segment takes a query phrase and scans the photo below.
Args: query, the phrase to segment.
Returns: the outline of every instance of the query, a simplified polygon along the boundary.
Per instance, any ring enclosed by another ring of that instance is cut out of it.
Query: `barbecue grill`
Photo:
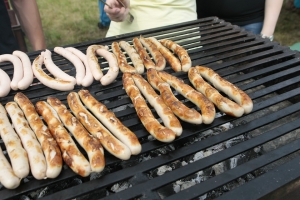
[[[239,118],[231,117],[218,112],[217,117],[210,125],[194,125],[182,122],[183,134],[171,143],[163,143],[153,139],[142,125],[133,107],[130,99],[122,87],[122,72],[112,84],[105,86],[96,81],[88,89],[92,95],[114,112],[121,121],[137,135],[142,145],[141,155],[133,156],[127,161],[122,161],[105,152],[106,166],[104,171],[84,178],[77,175],[69,167],[65,166],[60,175],[55,179],[35,180],[32,176],[28,176],[17,189],[9,190],[2,187],[0,191],[0,199],[34,199],[38,198],[49,199],[143,199],[254,199],[267,197],[278,198],[292,194],[299,184],[300,170],[300,139],[300,104],[299,99],[300,95],[300,54],[275,42],[271,42],[215,17],[211,17],[202,19],[170,26],[163,27],[72,45],[85,53],[88,46],[94,44],[110,45],[114,41],[124,40],[131,43],[132,39],[141,35],[145,37],[153,36],[159,39],[170,39],[178,43],[188,51],[194,66],[199,65],[207,66],[219,73],[222,77],[235,84],[247,93],[253,99],[254,107],[252,112]],[[62,92],[48,88],[34,80],[35,84],[23,92],[34,104],[51,96],[55,96],[67,105],[66,98],[69,92]],[[54,62],[71,75],[75,75],[75,70],[72,64],[51,49]],[[182,79],[190,85],[186,72],[175,72],[167,64],[166,71]],[[14,67],[9,63],[1,63],[0,67],[12,77]],[[3,105],[12,100],[16,92],[12,91],[7,97],[1,98],[0,101]],[[183,101],[188,107],[196,107],[191,102],[187,101],[180,95],[176,93],[176,97]],[[28,54],[32,62],[40,52],[33,52]],[[109,67],[104,59],[99,58],[102,68]],[[73,91],[77,91],[82,88],[77,86]],[[2,141],[1,148],[6,149]]]

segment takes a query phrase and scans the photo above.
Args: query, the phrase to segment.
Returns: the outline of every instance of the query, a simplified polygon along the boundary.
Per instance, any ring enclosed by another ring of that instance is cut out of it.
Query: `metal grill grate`
[[[220,196],[225,199],[232,199],[237,195],[246,199],[259,198],[283,186],[287,183],[299,178],[299,159],[298,153],[299,149],[300,103],[299,104],[300,84],[300,58],[299,54],[274,42],[270,42],[215,17],[190,22],[112,37],[90,42],[71,45],[85,52],[88,46],[92,44],[110,45],[114,41],[125,40],[131,42],[133,38],[142,34],[145,37],[153,36],[159,39],[168,38],[183,46],[188,51],[194,65],[204,65],[210,67],[222,76],[248,93],[254,101],[254,109],[250,114],[237,119],[222,114],[209,125],[193,125],[182,122],[183,134],[172,143],[166,144],[153,140],[142,126],[128,97],[122,87],[121,73],[115,82],[110,85],[103,87],[97,81],[87,88],[91,94],[113,111],[120,120],[136,134],[142,143],[142,151],[140,155],[131,157],[130,161],[121,161],[106,153],[106,168],[101,174],[94,174],[86,178],[79,177],[66,166],[57,179],[37,180],[29,176],[16,190],[9,190],[2,188],[0,192],[1,199],[19,199],[24,195],[28,197],[35,192],[45,199],[97,199],[101,198],[110,199],[159,199],[163,198],[174,199],[214,198]],[[67,92],[56,91],[38,84],[22,92],[34,103],[40,100],[45,100],[49,96],[55,96],[67,105],[66,100]],[[75,70],[71,63],[55,53],[51,48],[54,62],[71,75],[75,75]],[[200,159],[191,159],[200,152],[204,152],[217,145],[222,145],[222,149]],[[199,177],[199,173],[202,177],[185,189],[173,190],[176,184]],[[168,65],[165,70],[189,83],[186,73],[174,73]],[[236,167],[225,166],[238,155],[242,155],[248,157],[238,160]],[[0,65],[12,78],[13,69],[11,64],[4,63]],[[0,99],[3,105],[12,100],[16,92],[12,91],[7,97]],[[225,165],[223,172],[218,174],[213,167],[221,163]],[[126,185],[126,189],[118,192],[111,188],[117,184]],[[157,170],[165,166],[169,169],[157,176]],[[244,138],[228,146],[224,145],[238,137]],[[29,54],[32,61],[40,52],[34,52]],[[220,126],[229,123],[233,127],[225,130]],[[101,58],[100,60],[104,68],[108,66]],[[242,184],[233,184],[240,180],[245,180]],[[184,102],[190,107],[195,107],[189,102]],[[176,95],[180,100],[185,99],[180,95]],[[284,170],[282,174],[273,170]],[[252,176],[251,180],[246,178],[247,174]],[[1,148],[6,149],[2,141]],[[294,173],[289,173],[288,169],[292,169]],[[77,87],[73,90],[78,91],[81,87]]]

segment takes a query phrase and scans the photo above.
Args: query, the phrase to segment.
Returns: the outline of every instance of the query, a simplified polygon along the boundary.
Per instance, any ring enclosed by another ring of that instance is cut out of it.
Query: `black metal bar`
[[[244,175],[260,168],[283,157],[288,155],[300,149],[300,139],[293,142],[277,149],[262,155],[259,157],[225,172],[219,175],[209,179],[204,182],[173,195],[165,199],[192,199],[202,195],[210,191],[228,183]],[[219,157],[223,158],[225,157],[229,158],[235,155],[237,155],[243,152],[277,138],[283,135],[300,127],[300,118],[294,121],[267,132],[263,134],[239,144],[212,155],[209,157]],[[218,163],[219,161],[214,162]]]

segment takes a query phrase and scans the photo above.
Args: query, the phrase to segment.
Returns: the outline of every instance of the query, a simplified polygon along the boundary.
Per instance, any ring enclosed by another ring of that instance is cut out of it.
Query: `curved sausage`
[[[147,78],[150,84],[156,89],[160,91],[160,94],[165,103],[170,107],[174,114],[184,121],[194,124],[201,124],[202,122],[202,117],[199,112],[198,113],[195,109],[191,109],[186,106],[174,96],[169,84],[165,82],[159,77],[158,72],[154,69],[148,69],[147,74]]]
[[[10,87],[11,82],[10,78],[6,72],[1,69],[0,70],[0,97],[4,97],[8,95],[11,89],[11,85]]]
[[[33,62],[32,67],[33,72],[35,76],[41,83],[50,88],[62,91],[69,91],[74,89],[74,82],[69,81],[59,80],[53,78],[49,76],[43,71],[42,66],[44,58],[43,53],[37,57]]]
[[[165,68],[166,64],[166,60],[153,43],[149,40],[141,36],[140,36],[139,40],[140,40],[144,47],[149,51],[153,58],[155,62],[155,69],[159,71],[163,70]]]
[[[62,169],[63,164],[60,150],[55,140],[51,134],[47,126],[45,125],[40,117],[31,101],[22,93],[18,93],[14,96],[14,100],[19,106],[22,110],[30,126],[34,132],[41,145],[44,155],[45,155],[47,168],[46,173],[46,177],[49,178],[56,178],[60,173]]]
[[[7,113],[4,107],[0,104],[0,131],[1,137],[6,147],[6,150],[9,156],[12,166],[14,172],[16,176],[20,178],[24,178],[29,174],[30,170],[29,166],[28,155],[21,143],[21,141],[19,137],[16,133],[11,124],[8,118]]]
[[[225,97],[224,97],[214,88],[203,79],[195,67],[191,67],[188,73],[189,80],[190,80],[193,85],[197,90],[203,94],[218,107],[219,110],[231,116],[238,117],[242,116],[244,112],[244,109],[240,106],[234,102]]]
[[[0,148],[0,181],[3,186],[8,189],[14,189],[18,187],[20,183],[21,179],[16,176],[13,171],[11,166],[6,158],[3,153],[1,147]]]
[[[88,161],[80,151],[76,145],[74,141],[59,119],[56,112],[47,102],[43,101],[40,101],[36,103],[36,109],[39,114],[43,117],[46,123],[47,123],[51,133],[54,137],[62,152],[63,159],[68,166],[76,173],[83,177],[84,177],[88,176],[91,172],[91,167]]]
[[[93,75],[87,62],[87,58],[86,54],[85,54],[79,50],[73,47],[69,47],[65,48],[65,49],[71,52],[79,58],[83,63],[85,67],[85,75],[83,79],[82,80],[82,86],[87,87],[91,85],[93,83],[94,79]]]
[[[174,140],[176,136],[176,135],[172,130],[161,125],[156,119],[153,115],[146,102],[142,96],[139,90],[136,86],[134,82],[130,73],[124,73],[123,76],[123,85],[126,92],[130,98],[133,103],[135,109],[139,118],[146,129],[153,137],[162,142],[170,142]]]
[[[133,45],[143,62],[144,65],[146,69],[153,68],[155,68],[155,63],[152,61],[147,52],[144,48],[140,41],[136,36],[134,39],[133,37]]]
[[[122,49],[126,51],[132,62],[136,70],[136,73],[140,74],[144,73],[144,65],[142,60],[139,55],[136,51],[128,42],[124,41],[120,41],[119,44]]]
[[[15,55],[7,54],[3,54],[1,55],[0,56],[0,62],[3,62],[7,61],[12,62],[13,66],[14,66],[14,70],[13,77],[11,81],[10,86],[12,90],[18,90],[18,85],[19,81],[21,81],[24,75],[24,73],[21,60],[16,56]]]
[[[142,76],[137,74],[133,74],[132,77],[134,81],[136,86],[138,87],[140,91],[148,101],[152,107],[156,110],[157,114],[159,115],[163,122],[166,127],[169,128],[174,131],[177,136],[180,136],[182,133],[182,127],[179,120],[177,118],[172,111],[164,102],[160,95],[157,94],[151,86]]]
[[[18,87],[20,90],[24,90],[26,89],[32,84],[33,80],[33,74],[31,66],[31,62],[27,54],[21,51],[14,51],[13,54],[14,55],[18,57],[21,60],[23,68],[24,74],[23,78],[18,82]]]
[[[85,68],[83,64],[79,58],[75,55],[64,48],[62,47],[55,47],[53,51],[60,55],[64,57],[70,61],[75,66],[76,70],[76,81],[77,85],[81,85],[84,77],[86,73],[85,70]]]
[[[96,138],[90,135],[86,129],[83,126],[77,119],[78,118],[74,117],[66,107],[59,99],[53,97],[49,97],[48,96],[47,101],[51,107],[52,106],[57,113],[58,113],[59,117],[67,129],[70,131],[77,141],[84,149],[87,152],[92,171],[95,172],[101,172],[104,168],[105,166],[104,151],[99,140]]]
[[[192,61],[191,61],[190,57],[187,52],[184,48],[173,41],[165,39],[163,39],[159,42],[169,49],[171,49],[179,58],[181,62],[182,71],[186,72],[190,69],[192,65]]]
[[[125,72],[136,73],[136,69],[132,66],[128,64],[127,60],[124,54],[121,50],[118,42],[113,42],[111,46],[112,50],[112,51],[115,55],[117,59],[118,65],[120,69],[123,73]]]
[[[29,126],[28,122],[26,120],[22,111],[15,102],[8,102],[5,106],[6,109],[11,119],[16,131],[20,138],[24,147],[28,154],[29,162],[31,170],[32,175],[38,180],[46,178],[46,161],[40,144],[37,140],[35,135]]]
[[[134,133],[125,126],[122,123],[115,115],[114,113],[108,110],[106,106],[98,101],[90,94],[88,90],[81,90],[77,93],[79,94],[80,98],[85,105],[113,134],[122,142],[129,147],[130,150],[133,155],[138,155],[141,151],[141,145],[138,139]]]
[[[202,116],[202,120],[204,124],[208,124],[212,123],[215,117],[215,108],[213,103],[205,96],[190,86],[186,84],[181,80],[174,76],[162,71],[163,72],[158,72],[158,74],[162,80],[166,82],[173,87],[173,88],[187,99],[188,99],[198,107],[200,108]]]
[[[60,80],[69,81],[73,83],[74,84],[76,84],[76,79],[72,76],[69,75],[63,71],[56,65],[54,63],[51,56],[53,54],[47,49],[42,53],[44,57],[44,64],[48,71],[56,78]]]
[[[253,103],[250,97],[243,91],[231,83],[224,79],[211,69],[206,67],[198,66],[196,66],[196,68],[200,74],[202,76],[211,83],[212,83],[215,88],[223,92],[244,108],[244,113],[247,114],[251,112],[253,108]]]
[[[130,158],[131,154],[130,149],[116,138],[87,110],[81,102],[81,101],[78,94],[74,92],[70,92],[67,98],[69,106],[73,113],[90,133],[99,139],[104,148],[113,155],[123,160],[127,160]]]
[[[119,72],[119,68],[117,62],[117,60],[114,54],[103,48],[100,48],[96,50],[96,53],[101,56],[108,61],[109,67],[109,69],[105,75],[100,79],[100,83],[103,85],[107,85],[113,82],[116,78]]]
[[[103,73],[98,62],[98,58],[96,56],[96,50],[100,48],[105,48],[104,46],[100,45],[91,45],[87,48],[86,52],[87,58],[87,62],[90,69],[93,75],[95,80],[99,81],[103,76]]]
[[[173,70],[176,72],[182,71],[182,68],[181,63],[177,57],[175,57],[173,53],[168,49],[161,44],[157,39],[153,37],[149,37],[148,39],[155,45],[156,45],[156,47],[168,62]]]

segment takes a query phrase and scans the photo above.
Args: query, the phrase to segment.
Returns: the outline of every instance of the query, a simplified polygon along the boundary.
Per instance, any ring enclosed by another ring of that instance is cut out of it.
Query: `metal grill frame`
[[[68,46],[72,46],[84,52],[89,45],[96,44],[109,45],[114,41],[126,40],[130,42],[135,37],[142,35],[146,37],[153,36],[158,39],[169,38],[186,48],[193,62],[193,66],[202,65],[210,67],[231,82],[237,85],[243,90],[247,91],[253,88],[264,85],[262,89],[249,93],[249,95],[254,101],[259,100],[255,105],[251,114],[268,108],[278,103],[299,97],[300,93],[299,83],[300,78],[296,75],[300,74],[300,54],[275,42],[271,42],[215,17],[210,17],[189,22],[102,39]],[[126,180],[133,186],[118,193],[111,193],[104,199],[133,199],[137,198],[160,199],[157,189],[221,162],[300,128],[299,118],[234,146],[160,176],[149,179],[147,173],[154,169],[181,159],[238,136],[242,135],[300,111],[300,103],[294,102],[289,106],[280,110],[235,127],[218,135],[215,135],[189,145],[183,146],[189,140],[205,131],[229,122],[235,122],[236,118],[225,115],[215,119],[211,125],[193,125],[182,122],[183,128],[183,134],[172,143],[177,149],[143,162],[137,162],[141,155],[134,156],[128,161],[121,161],[106,153],[106,166],[111,171],[94,180],[80,177],[67,167],[56,179],[35,180],[31,177],[29,182],[22,184],[15,190],[0,189],[0,196],[4,199],[17,199],[34,191],[78,178],[82,181],[82,183],[44,196],[43,199],[67,199],[80,198],[84,199],[85,195],[98,199],[98,192],[109,188],[116,183]],[[223,173],[173,195],[166,197],[168,199],[193,199],[211,191],[280,159],[300,150],[299,139],[275,150],[262,155]],[[262,175],[221,196],[221,199],[231,199],[238,195],[246,199],[256,199],[262,197],[292,181],[296,180],[300,177],[299,156],[275,170]],[[104,102],[109,110],[132,103],[122,87],[122,73],[120,73],[115,82],[107,86],[101,86],[96,80],[91,87],[86,88],[99,101]],[[147,140],[148,134],[141,124],[135,112],[134,108],[127,106],[125,110],[115,112],[116,116],[128,127],[135,132],[142,143],[142,155],[148,154],[158,149],[170,145],[161,142]],[[66,98],[69,92],[62,92],[50,89],[38,83],[23,92],[34,104],[38,101],[45,100],[49,96],[55,96],[67,105]],[[75,75],[74,66],[68,61],[55,53],[50,49],[55,63],[71,75]],[[168,65],[165,70],[189,83],[187,74],[182,72],[175,73]],[[11,63],[1,63],[0,67],[12,77],[13,69]],[[0,102],[4,105],[12,99],[17,92],[13,91],[6,97],[0,98]],[[31,61],[41,52],[37,51],[29,53]],[[108,66],[103,59],[98,59],[103,68]],[[189,38],[200,36],[202,37],[197,39],[185,40],[188,34]],[[266,99],[261,98],[275,93],[276,95]],[[192,103],[187,102],[188,107],[195,107]],[[81,87],[76,86],[74,91],[79,91]],[[0,142],[1,147],[5,149],[4,142]],[[182,95],[176,95],[179,99],[183,100]],[[275,173],[280,169],[284,173]],[[244,82],[248,80],[253,80],[249,83]],[[197,48],[200,44],[203,48]],[[270,184],[265,188],[266,183]],[[240,120],[247,116],[243,116]],[[292,174],[288,169],[292,170]]]

